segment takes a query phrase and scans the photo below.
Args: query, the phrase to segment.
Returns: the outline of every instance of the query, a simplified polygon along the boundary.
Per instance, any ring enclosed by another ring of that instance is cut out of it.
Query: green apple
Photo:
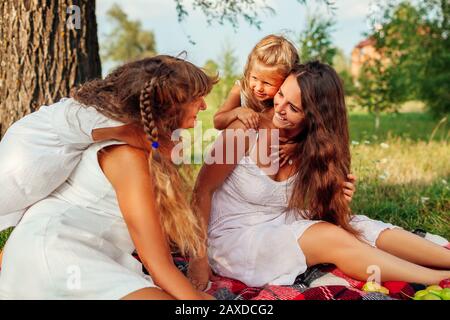
[[[416,300],[420,300],[421,298],[429,293],[427,290],[419,290],[421,291],[417,291],[414,296],[415,301]]]
[[[431,291],[429,290],[441,291],[443,288],[438,285],[430,285],[432,286],[428,286],[425,290]]]
[[[423,296],[422,296],[420,300],[443,300],[440,297],[440,296],[430,293],[427,294]]]
[[[450,288],[446,288],[440,291],[440,296],[442,300],[450,300]]]

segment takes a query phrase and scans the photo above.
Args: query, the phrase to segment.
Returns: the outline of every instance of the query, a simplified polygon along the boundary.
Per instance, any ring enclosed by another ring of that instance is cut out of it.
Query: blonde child
[[[279,88],[287,76],[294,65],[299,62],[299,57],[295,46],[288,40],[285,37],[271,34],[265,37],[257,43],[250,53],[248,57],[244,72],[243,78],[234,85],[229,95],[224,103],[214,116],[214,125],[216,129],[221,130],[227,128],[229,124],[236,120],[240,120],[245,126],[248,129],[252,128],[257,129],[259,122],[260,112],[273,107],[273,99]],[[294,149],[294,144],[288,143],[280,146],[279,154],[281,161],[280,165],[283,166],[289,159],[289,155]]]

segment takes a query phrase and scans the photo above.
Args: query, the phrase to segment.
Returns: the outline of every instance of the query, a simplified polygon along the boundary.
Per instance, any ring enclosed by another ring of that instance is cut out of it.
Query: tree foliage
[[[260,17],[262,12],[274,14],[275,10],[267,4],[267,0],[192,0],[192,8],[201,10],[207,19],[208,23],[217,22],[220,24],[230,23],[235,28],[237,28],[240,18],[244,19],[248,24],[256,26],[259,30],[262,22]],[[183,21],[188,15],[187,7],[184,0],[175,0],[176,8],[179,22]],[[329,8],[333,9],[334,1],[328,0],[316,0],[316,2],[323,3]],[[307,4],[308,0],[295,0],[299,3],[304,5]]]
[[[373,32],[373,36],[376,41],[376,48],[386,62],[384,66],[389,87],[384,98],[392,103],[398,103],[413,99],[423,100],[435,116],[450,113],[450,50],[449,7],[448,0],[424,0],[414,4],[410,1],[402,1],[398,3],[390,3],[385,6],[380,22]]]
[[[356,90],[355,100],[357,104],[364,107],[375,116],[375,129],[378,131],[380,123],[380,113],[384,111],[396,110],[397,105],[389,99],[392,93],[389,83],[390,79],[389,69],[385,68],[381,60],[367,60],[362,66],[358,80]]]
[[[307,21],[305,27],[300,34],[299,39],[299,53],[301,60],[305,61],[316,60],[332,65],[333,63],[333,59],[337,52],[337,48],[333,45],[331,35],[334,30],[335,22],[332,18],[324,18],[317,15],[312,15],[307,17]]]
[[[114,26],[112,30],[102,42],[101,55],[104,60],[117,63],[121,63],[145,57],[156,55],[156,46],[154,33],[143,29],[140,21],[136,21],[130,20],[125,12],[121,8],[119,5],[115,4],[108,10],[107,15],[108,19]]]
[[[355,93],[355,87],[351,73],[351,63],[345,54],[341,49],[337,48],[336,53],[333,59],[332,64],[339,75],[343,83],[346,96],[353,96]]]
[[[227,42],[226,42],[218,59],[218,63],[212,60],[208,60],[203,68],[210,74],[218,74],[220,78],[219,82],[213,89],[211,93],[211,97],[216,104],[221,104],[225,100],[232,88],[235,83],[240,77],[238,70],[238,59],[235,53],[234,48]]]

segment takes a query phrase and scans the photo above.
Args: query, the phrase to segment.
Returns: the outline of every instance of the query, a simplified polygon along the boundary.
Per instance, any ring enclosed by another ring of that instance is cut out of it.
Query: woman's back
[[[115,192],[99,165],[98,152],[109,145],[120,143],[115,141],[109,141],[92,145],[83,154],[80,162],[66,182],[49,196],[30,207],[9,238],[4,250],[4,257],[0,282],[0,297],[9,299],[20,298],[35,298],[46,299],[71,298],[112,299],[119,298],[139,288],[153,286],[152,280],[143,274],[141,264],[131,255],[135,248],[120,210]],[[79,271],[81,279],[80,288],[73,290],[67,285],[71,270]],[[33,269],[28,265],[26,261],[33,261]],[[19,284],[22,278],[28,283]],[[104,287],[109,281],[112,286]],[[36,277],[32,269],[36,271]]]

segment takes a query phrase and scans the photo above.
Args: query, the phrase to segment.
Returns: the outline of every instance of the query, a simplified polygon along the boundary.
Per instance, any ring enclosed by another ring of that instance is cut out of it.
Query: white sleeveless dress
[[[292,285],[296,277],[306,271],[307,267],[305,258],[297,242],[305,230],[314,224],[320,222],[298,218],[287,211],[288,200],[292,191],[294,176],[284,181],[278,182],[265,175],[264,171],[258,167],[253,159],[252,154],[256,148],[252,149],[249,156],[244,156],[234,170],[221,186],[214,194],[212,199],[210,220],[208,232],[208,254],[210,265],[215,272],[221,275],[239,280],[250,286],[259,287],[267,284],[280,285]],[[375,242],[381,232],[386,229],[396,227],[391,224],[373,220],[363,215],[355,215],[351,224],[357,229],[361,230],[363,236],[370,245],[375,246]]]
[[[0,299],[119,299],[139,289],[155,286],[151,278],[142,272],[142,265],[131,255],[135,248],[120,210],[114,190],[99,166],[97,152],[106,146],[121,143],[116,141],[109,141],[91,145],[83,154],[80,162],[67,181],[49,196],[30,207],[11,235],[5,246],[0,279]]]
[[[6,132],[0,143],[0,231],[17,224],[28,207],[49,195],[67,179],[80,160],[82,152],[90,146],[93,142],[91,134],[93,129],[118,126],[124,123],[110,119],[99,113],[95,108],[84,106],[72,98],[63,98],[58,102],[48,106],[43,106],[14,123]]]

